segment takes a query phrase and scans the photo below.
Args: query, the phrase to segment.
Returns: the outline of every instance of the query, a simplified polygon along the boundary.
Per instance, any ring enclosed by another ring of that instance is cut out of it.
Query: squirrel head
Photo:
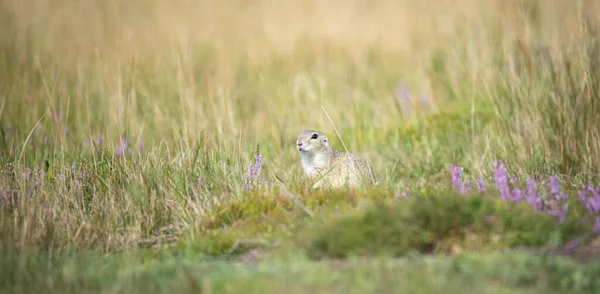
[[[316,153],[324,151],[327,151],[331,149],[330,143],[326,135],[318,131],[312,130],[305,130],[300,133],[296,142],[296,146],[297,150],[301,153]]]

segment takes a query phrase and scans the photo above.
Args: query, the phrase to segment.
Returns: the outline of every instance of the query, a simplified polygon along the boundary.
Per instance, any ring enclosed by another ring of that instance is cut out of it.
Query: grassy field
[[[136,0],[124,1],[0,0],[0,293],[52,292],[157,293],[597,293],[600,289],[600,165],[600,2],[592,0],[431,0],[427,1],[389,0],[272,1]],[[380,185],[358,189],[314,190],[304,176],[294,144],[299,131],[317,129],[332,137],[334,147],[359,153],[371,162]]]

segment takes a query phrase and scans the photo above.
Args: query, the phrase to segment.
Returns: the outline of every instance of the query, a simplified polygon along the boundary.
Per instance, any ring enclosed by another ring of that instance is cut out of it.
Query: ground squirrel
[[[318,131],[310,130],[305,130],[300,133],[296,142],[298,150],[301,156],[301,163],[305,174],[315,181],[314,187],[321,187],[326,186],[334,188],[341,187],[347,185],[351,187],[357,187],[364,183],[375,184],[375,178],[373,170],[367,160],[357,154],[348,152],[342,152],[335,149],[331,146],[327,136]]]

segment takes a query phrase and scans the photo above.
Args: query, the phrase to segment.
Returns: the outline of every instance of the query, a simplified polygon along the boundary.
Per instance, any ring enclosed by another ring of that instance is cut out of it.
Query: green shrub
[[[555,242],[562,242],[586,231],[587,227],[573,220],[558,227],[554,218],[547,214],[535,212],[528,204],[522,203],[517,204],[505,202],[488,196],[470,195],[465,196],[449,192],[424,195],[402,200],[392,204],[377,203],[363,211],[341,216],[328,223],[318,222],[307,228],[300,234],[297,243],[306,249],[309,255],[314,258],[327,257],[345,257],[353,255],[374,255],[381,254],[397,256],[412,252],[426,253],[439,252],[465,247],[477,250],[508,248],[519,246],[539,246]]]

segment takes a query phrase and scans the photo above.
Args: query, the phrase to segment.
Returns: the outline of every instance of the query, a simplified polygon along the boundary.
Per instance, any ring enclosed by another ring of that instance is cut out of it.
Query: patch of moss
[[[234,254],[243,252],[250,248],[285,239],[297,227],[302,225],[310,220],[306,210],[318,214],[325,215],[333,211],[347,211],[368,201],[383,201],[391,198],[389,193],[383,190],[365,190],[339,189],[337,190],[322,190],[298,196],[297,203],[290,197],[276,194],[266,195],[257,191],[247,193],[241,197],[222,202],[211,210],[212,214],[195,230],[196,236],[192,239],[200,245],[200,251],[213,255],[221,255],[228,252]]]
[[[212,209],[208,219],[204,221],[201,227],[207,230],[219,228],[233,225],[238,222],[259,217],[265,215],[278,221],[285,222],[289,214],[293,213],[294,209],[294,204],[292,199],[278,195],[266,195],[258,193],[247,193],[240,198],[230,199],[219,204]]]

